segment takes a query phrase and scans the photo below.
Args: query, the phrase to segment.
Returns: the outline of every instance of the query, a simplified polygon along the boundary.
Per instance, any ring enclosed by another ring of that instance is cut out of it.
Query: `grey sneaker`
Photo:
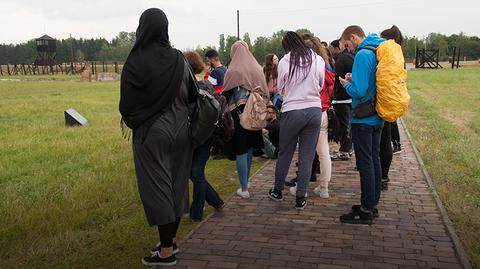
[[[331,160],[334,161],[345,161],[350,159],[350,154],[347,152],[338,152],[334,153],[331,157]]]
[[[322,198],[328,198],[330,197],[329,194],[328,188],[325,188],[317,187],[314,189],[314,193]]]

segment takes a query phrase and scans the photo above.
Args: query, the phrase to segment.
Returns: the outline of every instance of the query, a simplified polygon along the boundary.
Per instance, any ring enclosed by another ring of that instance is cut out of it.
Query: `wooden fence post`
[[[457,70],[459,68],[460,54],[461,49],[459,47],[458,49],[457,64],[456,68],[457,66]]]
[[[455,65],[456,57],[456,53],[457,49],[455,46],[453,49],[453,57],[451,59],[451,68],[454,69]]]

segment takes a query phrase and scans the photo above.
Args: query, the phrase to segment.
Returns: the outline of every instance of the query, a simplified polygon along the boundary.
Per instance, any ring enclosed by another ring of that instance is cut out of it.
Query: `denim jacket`
[[[237,87],[226,92],[224,92],[224,94],[227,98],[230,111],[231,111],[240,106],[246,104],[249,95],[249,91],[246,89],[240,86]]]

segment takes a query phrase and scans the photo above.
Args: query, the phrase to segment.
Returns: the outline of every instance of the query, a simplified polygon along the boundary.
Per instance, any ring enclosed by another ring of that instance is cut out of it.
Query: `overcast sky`
[[[464,32],[468,35],[480,35],[480,0],[457,0],[453,1],[441,0],[342,0],[332,1],[310,0],[238,0],[230,1],[196,0],[120,0],[0,0],[0,43],[21,43],[46,34],[58,39],[67,38],[70,32],[74,38],[106,37],[109,41],[121,31],[135,31],[138,24],[138,18],[145,9],[155,6],[165,11],[170,23],[169,31],[172,44],[179,49],[193,48],[197,46],[218,45],[219,34],[236,35],[236,9],[240,10],[240,30],[242,37],[244,32],[249,32],[252,42],[258,36],[269,36],[280,29],[291,30],[306,28],[312,31],[323,40],[330,41],[338,37],[346,26],[356,24],[362,26],[366,32],[378,32],[395,24],[408,36],[424,36],[431,32],[440,32],[448,35],[454,33]]]

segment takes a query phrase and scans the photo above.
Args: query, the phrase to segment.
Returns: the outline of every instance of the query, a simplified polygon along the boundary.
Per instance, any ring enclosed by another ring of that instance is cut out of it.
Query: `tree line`
[[[73,61],[75,62],[90,61],[115,61],[124,62],[135,42],[135,32],[121,32],[109,42],[105,38],[85,39],[82,38],[78,39],[72,38],[57,40],[56,45],[56,62],[61,63]],[[37,57],[36,44],[35,38],[27,42],[16,45],[12,45],[0,44],[0,64],[32,64]]]
[[[462,60],[464,56],[469,60],[475,60],[480,59],[480,38],[476,36],[471,37],[467,36],[463,33],[448,36],[438,33],[430,33],[427,37],[423,38],[405,36],[403,46],[404,57],[409,61],[414,61],[417,48],[422,49],[439,49],[439,61],[448,61],[448,57],[453,55],[453,51],[454,47],[460,48]],[[269,53],[274,53],[281,58],[284,54],[281,42],[286,30],[281,30],[268,37],[259,37],[252,43],[248,33],[244,34],[243,39],[249,46],[253,54],[260,63],[264,62],[265,55]],[[197,51],[202,55],[210,48],[218,49],[221,59],[225,62],[229,62],[230,50],[231,45],[237,40],[237,36],[229,36],[225,37],[222,33],[219,38],[219,46],[197,47]],[[307,29],[298,29],[297,32],[301,34],[306,33],[315,34]],[[333,41],[329,39],[328,43]],[[323,41],[321,36],[318,37]]]
[[[115,61],[124,62],[135,42],[135,32],[120,32],[116,37],[109,41],[104,38],[80,39],[71,38],[67,39],[57,40],[57,48],[56,61],[59,63],[74,61],[78,62],[83,61]],[[431,33],[425,38],[413,37],[405,36],[403,47],[405,58],[410,61],[415,58],[415,54],[416,48],[435,49],[440,49],[440,60],[445,62],[453,53],[453,47],[457,47],[461,49],[461,58],[466,57],[470,60],[475,60],[480,59],[480,38],[476,36],[468,36],[463,33],[448,36],[438,33]],[[35,38],[25,43],[14,45],[0,44],[0,64],[32,64],[37,57]],[[253,54],[260,63],[263,63],[265,55],[269,53],[274,53],[281,57],[285,54],[284,53],[281,43],[285,30],[281,30],[274,33],[269,37],[259,36],[252,42],[248,33],[245,33],[242,38],[249,46]],[[197,47],[196,50],[203,56],[207,50],[213,48],[218,50],[221,60],[225,63],[229,61],[230,49],[234,42],[238,39],[234,36],[221,34],[219,37],[218,46]],[[307,29],[298,29],[297,32],[315,34]],[[318,37],[323,41],[322,36]]]

